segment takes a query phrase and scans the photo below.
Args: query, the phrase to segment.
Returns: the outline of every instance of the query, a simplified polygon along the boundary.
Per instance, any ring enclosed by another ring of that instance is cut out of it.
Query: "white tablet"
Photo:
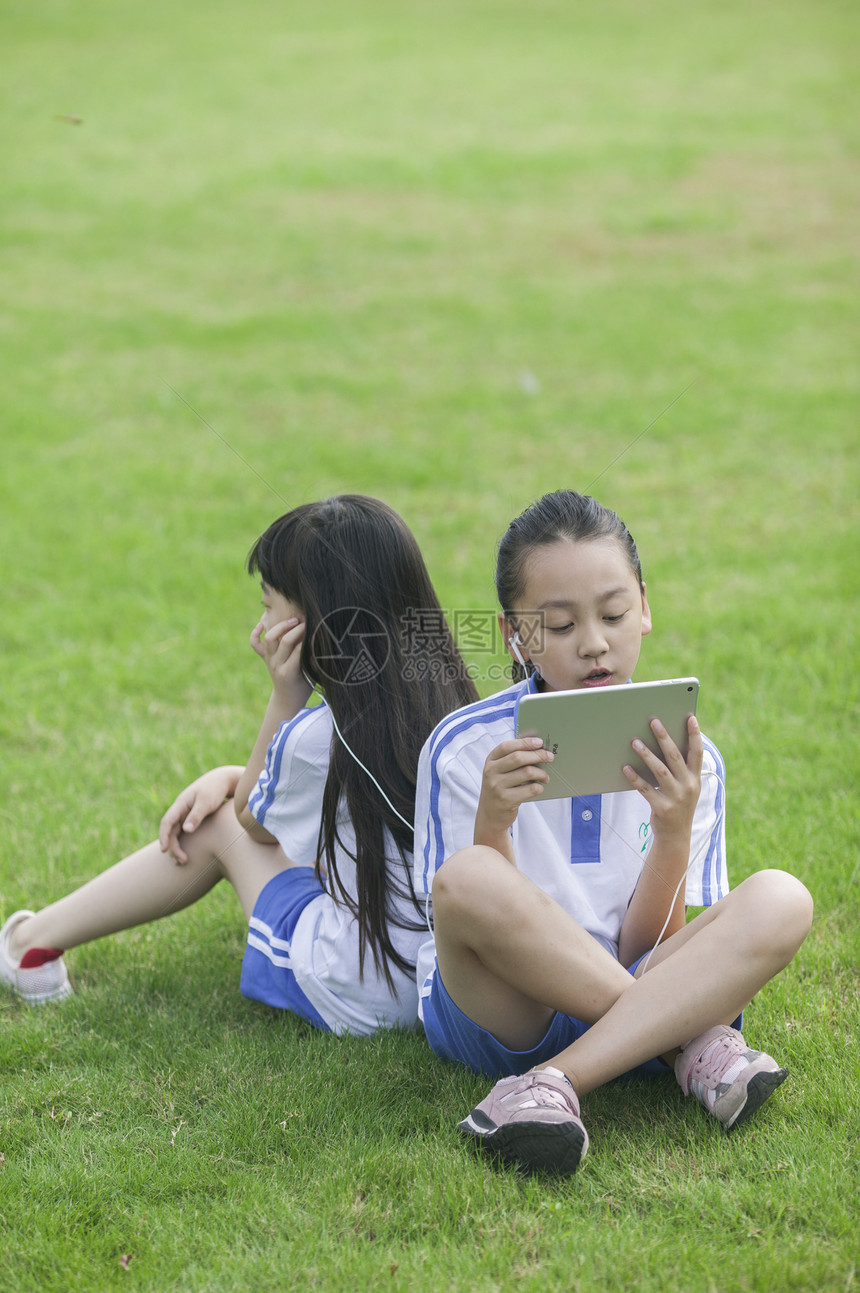
[[[645,781],[657,785],[649,769],[630,746],[637,737],[662,759],[659,744],[649,725],[651,718],[659,718],[685,758],[688,751],[687,716],[696,712],[699,684],[695,677],[576,690],[548,692],[525,696],[518,705],[517,736],[541,736],[545,747],[555,753],[553,762],[545,765],[551,779],[538,800],[605,793],[632,789],[621,768],[628,763]]]

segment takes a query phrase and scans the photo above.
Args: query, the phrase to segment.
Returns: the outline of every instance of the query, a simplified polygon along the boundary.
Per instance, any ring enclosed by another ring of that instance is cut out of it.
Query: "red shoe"
[[[73,991],[61,953],[36,949],[29,950],[18,964],[7,953],[8,936],[13,927],[21,921],[34,915],[31,911],[23,910],[11,914],[0,930],[0,979],[22,998],[32,1004],[38,1004],[61,1000],[71,995]]]

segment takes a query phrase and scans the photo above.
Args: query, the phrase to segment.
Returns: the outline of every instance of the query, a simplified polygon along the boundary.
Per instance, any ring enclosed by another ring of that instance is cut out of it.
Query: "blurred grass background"
[[[840,0],[745,4],[444,0],[254,0],[193,6],[11,2],[4,10],[0,342],[3,354],[0,634],[3,658],[1,911],[42,904],[149,837],[177,789],[206,766],[243,759],[265,704],[265,676],[246,646],[258,603],[242,559],[264,525],[295,503],[345,490],[378,494],[400,510],[417,535],[447,609],[491,609],[494,544],[510,518],[545,490],[572,485],[618,509],[640,543],[655,621],[637,676],[699,675],[702,722],[728,759],[730,864],[734,880],[763,865],[786,865],[813,889],[818,921],[800,959],[749,1012],[751,1039],[776,1050],[794,1072],[784,1098],[736,1141],[722,1141],[671,1093],[612,1088],[588,1099],[595,1150],[573,1182],[549,1187],[494,1174],[462,1153],[452,1128],[482,1086],[431,1059],[418,1037],[334,1042],[242,1001],[236,988],[243,930],[229,892],[168,923],[76,952],[74,1002],[38,1016],[0,998],[0,1235],[21,1289],[170,1288],[319,1287],[564,1288],[849,1289],[855,1280],[858,1140],[857,723],[857,8]],[[484,692],[494,655],[471,653]]]

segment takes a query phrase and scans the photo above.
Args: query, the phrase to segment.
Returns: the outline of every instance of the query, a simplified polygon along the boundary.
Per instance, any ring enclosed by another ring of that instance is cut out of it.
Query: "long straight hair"
[[[640,586],[644,590],[641,563],[636,544],[623,520],[613,511],[590,496],[580,494],[572,490],[559,490],[543,496],[510,523],[498,546],[495,581],[500,607],[507,618],[512,618],[514,607],[523,595],[526,563],[530,555],[537,549],[565,539],[575,542],[611,538],[618,542]],[[513,681],[521,680],[534,671],[533,664],[525,667],[515,661],[512,666]]]
[[[377,968],[392,985],[391,964],[403,972],[414,968],[396,951],[389,928],[422,929],[408,862],[413,849],[413,822],[418,758],[425,739],[449,712],[479,697],[456,647],[416,541],[402,518],[382,501],[362,495],[343,495],[296,508],[269,526],[248,555],[248,570],[301,609],[306,621],[300,664],[313,685],[321,691],[352,755],[334,734],[324,792],[316,871],[332,896],[346,904],[358,921],[361,974],[368,947]],[[351,856],[356,866],[357,900],[351,897],[338,871],[338,852]],[[394,899],[407,897],[415,905],[416,921],[407,923],[393,916]],[[354,833],[354,850],[348,847],[341,833],[344,805]],[[393,840],[403,866],[386,857],[386,832]],[[358,759],[380,784],[390,804],[359,765]]]

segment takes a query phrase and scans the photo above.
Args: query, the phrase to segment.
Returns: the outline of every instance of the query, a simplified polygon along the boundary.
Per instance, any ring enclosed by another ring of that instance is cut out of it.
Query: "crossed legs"
[[[732,1022],[763,986],[790,962],[809,930],[813,903],[803,884],[786,872],[772,869],[755,874],[657,948],[644,975],[634,978],[557,904],[492,849],[475,846],[451,856],[436,875],[432,894],[439,973],[450,997],[465,1014],[512,1050],[529,1050],[539,1042],[556,1010],[593,1025],[549,1064],[564,1073],[580,1096],[656,1055],[669,1053],[716,1024]]]

